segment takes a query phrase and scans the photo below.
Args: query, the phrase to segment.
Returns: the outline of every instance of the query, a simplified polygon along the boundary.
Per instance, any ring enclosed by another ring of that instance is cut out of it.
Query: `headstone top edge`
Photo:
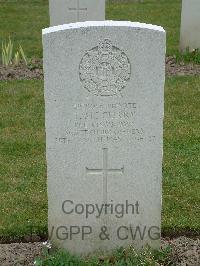
[[[47,28],[46,28],[42,30],[42,34],[44,35],[70,29],[74,29],[90,27],[101,27],[105,26],[122,27],[130,27],[134,28],[147,29],[161,32],[165,33],[165,30],[160,26],[149,24],[137,22],[123,21],[112,21],[106,20],[108,21],[90,21],[73,23],[60,25]]]

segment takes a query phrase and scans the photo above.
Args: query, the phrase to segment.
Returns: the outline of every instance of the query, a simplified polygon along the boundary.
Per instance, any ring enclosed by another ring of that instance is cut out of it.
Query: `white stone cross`
[[[87,7],[83,8],[80,7],[80,0],[77,0],[77,7],[72,7],[68,8],[70,12],[71,11],[76,11],[77,13],[77,21],[81,20],[80,19],[80,11],[87,11]]]
[[[116,169],[109,169],[108,166],[108,148],[103,148],[103,167],[100,169],[91,169],[87,167],[86,168],[86,173],[89,174],[97,174],[101,173],[103,176],[103,198],[105,205],[107,202],[107,189],[108,185],[107,184],[108,174],[111,173],[123,174],[124,172],[124,165],[122,168]]]

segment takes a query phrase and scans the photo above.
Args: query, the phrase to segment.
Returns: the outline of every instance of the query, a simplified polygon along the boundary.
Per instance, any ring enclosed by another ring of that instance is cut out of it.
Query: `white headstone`
[[[84,21],[101,20],[105,20],[105,0],[49,0],[50,23],[51,26],[53,26],[65,24],[75,22]]]
[[[182,51],[186,50],[188,47],[191,52],[194,49],[200,49],[200,0],[182,0],[182,5],[181,26],[181,30],[180,47]]]
[[[105,21],[78,23],[59,26],[43,30],[46,116],[46,145],[48,176],[49,224],[49,232],[51,240],[56,246],[64,248],[75,254],[87,254],[98,251],[108,252],[121,246],[125,247],[130,244],[140,248],[146,244],[158,249],[160,241],[162,157],[163,151],[163,97],[165,73],[165,32],[161,27],[138,23]]]

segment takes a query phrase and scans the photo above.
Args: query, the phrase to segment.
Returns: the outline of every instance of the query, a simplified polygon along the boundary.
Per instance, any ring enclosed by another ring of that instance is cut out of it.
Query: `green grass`
[[[48,6],[48,1],[46,0],[13,0],[9,1],[1,1],[0,4],[0,42],[10,36],[14,42],[17,47],[20,42],[24,50],[26,55],[30,57],[42,58],[42,41],[41,43],[42,28],[48,27],[49,23]]]
[[[167,54],[173,55],[174,54],[178,54],[179,47],[180,31],[181,9],[181,0],[146,0],[142,3],[135,3],[131,0],[127,1],[124,1],[110,1],[107,7],[107,11],[106,16],[107,19],[118,20],[125,20],[136,21],[153,24],[159,25],[163,26],[167,33]]]
[[[164,266],[171,265],[168,263],[172,262],[172,250],[170,246],[158,251],[147,248],[140,252],[137,252],[131,247],[125,250],[124,249],[120,249],[116,251],[110,256],[98,258],[99,257],[80,258],[82,257],[73,256],[67,252],[61,250],[54,252],[50,256],[47,251],[48,250],[44,250],[43,256],[39,258],[36,258],[35,262],[35,266],[61,266],[59,265],[66,266],[99,266],[97,265],[106,266],[110,265],[121,266],[134,266],[132,265],[139,266],[156,266],[160,265]]]
[[[1,119],[0,126],[1,130],[0,141],[0,198],[1,205],[0,212],[0,235],[11,236],[25,235],[30,233],[29,225],[41,227],[44,232],[46,228],[47,217],[46,177],[45,152],[44,113],[43,92],[42,88],[43,84],[39,81],[18,81],[16,82],[0,82]]]
[[[199,205],[200,201],[200,120],[200,77],[177,77],[175,78],[169,78],[166,83],[165,104],[165,117],[164,140],[164,179],[163,186],[164,192],[163,197],[164,201],[163,218],[163,229],[167,231],[178,231],[183,229],[194,230],[200,228],[200,209]]]
[[[0,238],[16,238],[21,237],[30,233],[30,225],[35,233],[43,234],[47,232],[47,207],[46,184],[45,143],[44,120],[43,81],[9,81],[11,82],[0,82],[0,112],[1,116],[0,129],[0,198],[1,205],[0,212]],[[164,233],[186,232],[187,231],[195,232],[200,231],[200,212],[199,208],[200,196],[200,126],[200,77],[174,77],[167,79],[165,94],[165,118],[164,141],[164,156],[163,205],[162,228]]]
[[[41,32],[42,28],[48,27],[49,23],[48,6],[48,0],[20,0],[16,1],[12,1],[1,1],[0,16],[0,41],[11,36],[16,44],[21,43],[26,53],[29,57],[42,57]],[[181,5],[181,0],[145,0],[144,3],[136,3],[132,0],[114,1],[110,0],[107,2],[106,15],[106,19],[136,21],[160,25],[166,29],[167,33],[167,54],[173,55],[174,54],[178,54],[179,44],[180,27]]]

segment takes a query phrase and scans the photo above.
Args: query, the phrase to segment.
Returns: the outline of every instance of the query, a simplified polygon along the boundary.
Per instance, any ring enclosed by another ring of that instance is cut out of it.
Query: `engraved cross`
[[[122,168],[116,169],[109,169],[108,166],[108,150],[107,148],[103,148],[103,165],[102,169],[88,169],[90,168],[86,167],[86,173],[91,175],[92,174],[99,174],[99,173],[103,175],[103,196],[104,204],[108,203],[107,202],[107,184],[108,174],[110,173],[123,174],[124,172],[124,165]]]
[[[80,5],[80,0],[77,0],[77,6],[75,7],[68,8],[69,11],[76,11],[77,13],[77,21],[81,20],[80,19],[80,11],[87,11],[87,8],[81,8]]]

